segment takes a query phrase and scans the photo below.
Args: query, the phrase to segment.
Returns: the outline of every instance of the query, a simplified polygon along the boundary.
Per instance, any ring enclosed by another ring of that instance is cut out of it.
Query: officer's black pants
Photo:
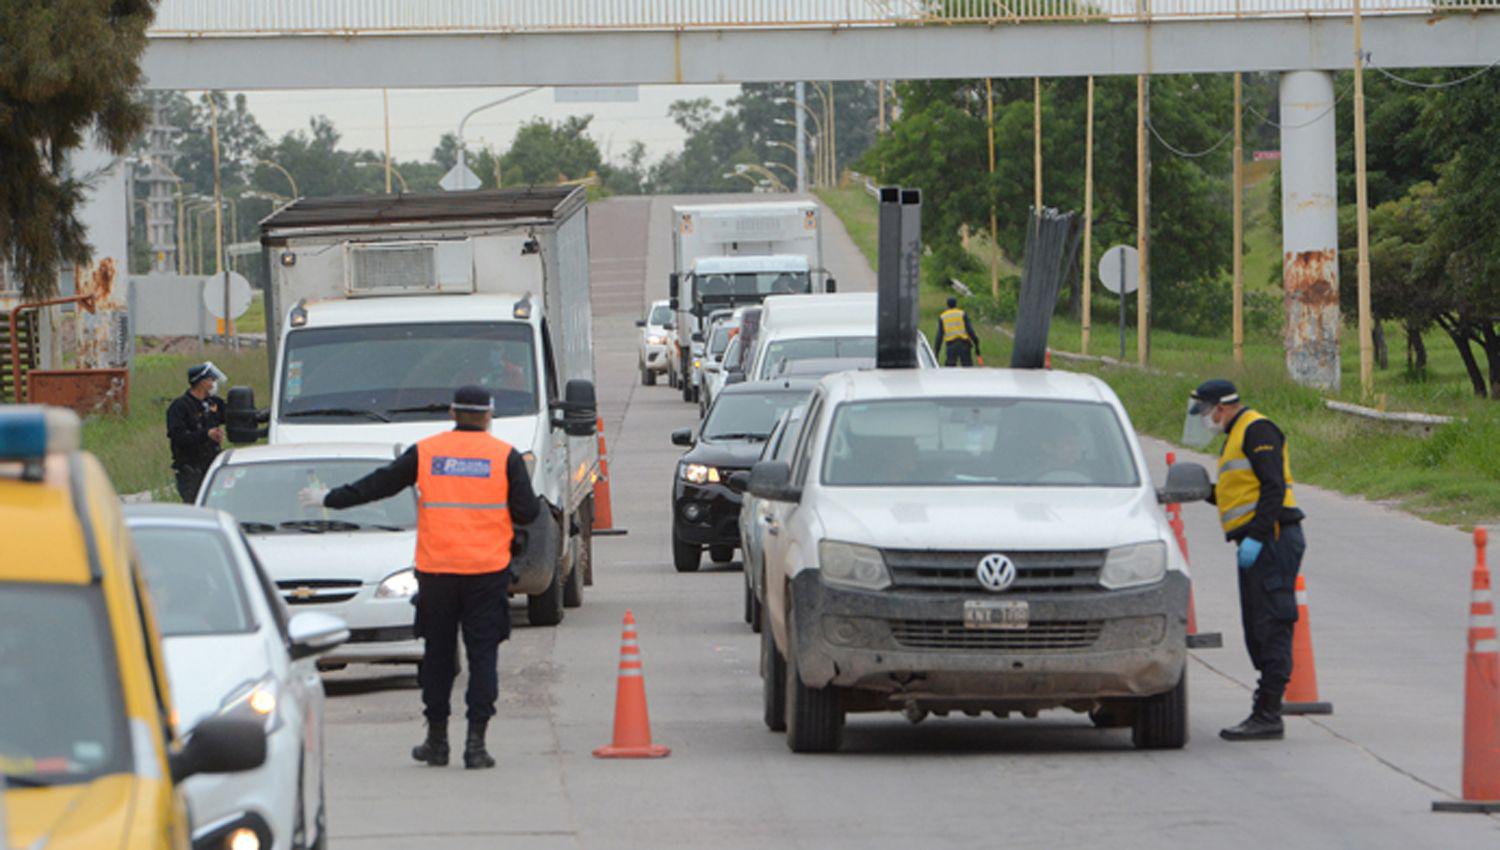
[[[174,469],[177,490],[181,499],[184,504],[194,504],[206,472],[189,467],[181,466]]]
[[[461,627],[469,671],[466,699],[468,721],[482,721],[494,716],[498,691],[498,645],[510,635],[509,605],[507,595],[512,575],[507,571],[471,575],[427,573],[418,571],[417,633],[425,639],[425,650],[419,673],[425,717],[434,724],[446,722],[450,714],[450,699],[456,672],[457,638]]]
[[[1305,548],[1305,540],[1300,524],[1281,527],[1278,537],[1264,546],[1256,562],[1248,569],[1238,571],[1242,620],[1248,655],[1260,676],[1257,707],[1279,707],[1292,671],[1293,632],[1297,616],[1295,586]]]
[[[946,366],[951,367],[958,365],[969,367],[974,365],[972,353],[972,344],[966,340],[959,340],[944,343],[946,350]]]

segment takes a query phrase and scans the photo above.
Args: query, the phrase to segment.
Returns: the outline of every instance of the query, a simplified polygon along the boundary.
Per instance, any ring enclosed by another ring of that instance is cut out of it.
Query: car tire
[[[654,386],[656,382],[656,373],[643,365],[640,368],[640,378],[642,386]]]
[[[752,588],[750,592],[751,617],[750,626],[753,633],[762,633],[764,629],[764,607]]]
[[[752,622],[753,610],[753,593],[747,579],[744,584],[743,615],[744,622],[748,624]]]
[[[528,622],[534,626],[557,626],[564,618],[564,578],[555,571],[554,576],[546,589],[540,594],[528,595],[527,600]]]
[[[697,544],[684,542],[674,536],[672,545],[674,566],[677,572],[686,573],[698,571],[701,559],[701,547]]]
[[[786,707],[785,696],[786,676],[785,663],[775,645],[770,630],[766,628],[761,635],[761,674],[763,681],[763,720],[768,729],[773,732],[786,732]]]
[[[1188,717],[1187,676],[1185,666],[1182,675],[1175,687],[1167,692],[1142,699],[1138,705],[1132,728],[1132,741],[1138,749],[1181,749],[1188,741]]]
[[[317,831],[317,837],[309,850],[327,850],[328,844],[326,809],[326,794],[323,780],[320,775],[319,790],[319,810],[315,820]]]
[[[709,547],[709,552],[711,560],[717,564],[725,564],[733,561],[735,547],[726,545],[714,545]]]
[[[839,689],[831,685],[820,688],[807,687],[801,680],[795,653],[791,651],[785,663],[785,694],[787,745],[795,753],[835,752],[841,747],[845,716]],[[795,633],[792,622],[788,620],[789,641]]]

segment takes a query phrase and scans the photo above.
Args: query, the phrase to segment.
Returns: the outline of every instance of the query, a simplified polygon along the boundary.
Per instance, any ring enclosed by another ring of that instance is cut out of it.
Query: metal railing
[[[543,32],[600,30],[694,30],[748,28],[772,29],[973,25],[1059,21],[1119,21],[1287,17],[1334,17],[1352,15],[1354,0],[1022,0],[231,0],[161,0],[152,37],[292,35],[398,34],[430,32]],[[1500,0],[1366,0],[1362,8],[1368,14],[1434,14],[1500,10]]]

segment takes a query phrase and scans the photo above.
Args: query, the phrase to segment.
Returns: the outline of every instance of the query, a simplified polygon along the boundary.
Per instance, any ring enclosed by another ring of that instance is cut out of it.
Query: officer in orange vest
[[[425,647],[419,675],[427,725],[426,740],[411,751],[414,759],[433,766],[446,766],[450,753],[447,730],[451,693],[457,670],[457,636],[461,627],[470,670],[466,696],[468,728],[463,757],[466,768],[490,768],[496,764],[486,749],[485,734],[498,697],[497,653],[499,644],[509,637],[509,567],[515,525],[534,521],[541,511],[520,452],[488,432],[494,409],[489,391],[474,385],[456,390],[451,407],[456,428],[420,441],[390,464],[354,482],[329,491],[303,490],[302,501],[338,510],[386,498],[409,486],[417,487],[419,502],[415,566],[419,589],[415,601]]]

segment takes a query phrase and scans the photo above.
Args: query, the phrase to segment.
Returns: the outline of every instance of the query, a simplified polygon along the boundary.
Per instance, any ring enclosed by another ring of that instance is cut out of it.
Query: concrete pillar
[[[1285,341],[1287,369],[1297,383],[1337,391],[1340,382],[1338,262],[1337,174],[1333,74],[1320,71],[1297,71],[1281,75],[1280,96],[1284,285],[1286,312]]]
[[[806,103],[804,81],[796,81],[795,86],[795,98],[797,106],[795,113],[796,178],[797,184],[797,192],[805,194],[808,190],[806,170],[807,161],[806,154],[805,110]]]

